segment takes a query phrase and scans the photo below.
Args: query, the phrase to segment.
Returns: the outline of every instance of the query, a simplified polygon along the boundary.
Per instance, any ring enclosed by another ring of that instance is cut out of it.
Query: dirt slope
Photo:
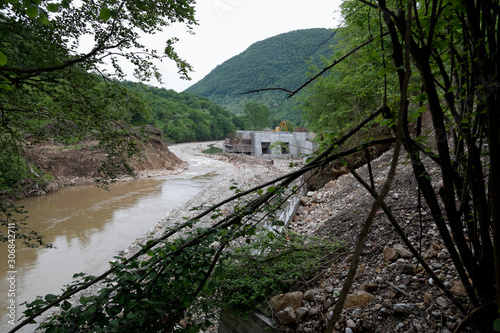
[[[42,189],[26,189],[24,196],[38,195],[53,191],[65,186],[74,185],[92,184],[96,178],[100,176],[98,170],[106,156],[104,151],[99,148],[97,141],[85,141],[72,146],[66,146],[61,144],[41,143],[31,147],[26,152],[31,163],[44,173],[52,175],[53,179]],[[133,157],[129,162],[135,173],[140,177],[149,177],[158,175],[178,173],[186,169],[187,164],[172,153],[161,139],[158,133],[153,133],[148,142],[141,145],[142,152],[140,156]],[[132,178],[128,175],[122,174],[118,180],[126,180]]]

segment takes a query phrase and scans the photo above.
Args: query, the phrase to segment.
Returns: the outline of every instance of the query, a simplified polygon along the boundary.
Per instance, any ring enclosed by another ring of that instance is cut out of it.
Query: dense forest
[[[161,130],[165,139],[170,142],[201,141],[225,138],[227,134],[238,129],[243,129],[246,125],[245,119],[230,113],[218,105],[205,98],[189,93],[178,93],[174,91],[150,86],[146,86],[136,83],[127,81],[122,83],[123,86],[138,93],[144,100],[146,106],[150,111],[149,117],[145,117],[139,113],[135,115],[131,121],[134,125],[145,124],[149,124]]]
[[[218,66],[204,78],[185,91],[206,97],[235,114],[242,114],[245,104],[251,102],[264,105],[269,108],[272,117],[280,121],[289,119],[297,124],[303,124],[302,112],[295,98],[287,99],[286,92],[273,90],[241,95],[246,92],[259,89],[276,87],[293,90],[299,87],[308,77],[309,67],[322,66],[322,56],[330,56],[333,52],[330,46],[336,43],[331,29],[314,29],[298,30],[278,35],[253,44],[248,49]]]

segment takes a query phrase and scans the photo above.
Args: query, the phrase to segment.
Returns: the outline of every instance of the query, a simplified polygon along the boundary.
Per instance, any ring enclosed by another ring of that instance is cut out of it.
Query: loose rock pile
[[[339,321],[335,326],[336,332],[452,332],[462,318],[458,310],[444,295],[403,244],[383,212],[379,212],[370,231],[356,276]],[[312,234],[342,242],[346,249],[344,256],[328,268],[318,280],[303,290],[285,295],[278,295],[269,301],[283,332],[322,332],[337,300],[348,272],[354,247],[360,231],[375,199],[350,174],[346,174],[315,192],[309,192],[301,200],[301,205],[289,229],[302,234]],[[422,210],[418,209],[418,196],[416,182],[413,177],[411,166],[405,163],[401,158],[397,171],[397,175],[386,201],[412,243],[429,263],[438,277],[458,297],[464,299],[466,294],[447,251],[441,241],[438,233],[422,200]],[[380,189],[389,170],[392,154],[391,150],[372,162],[375,184]],[[426,160],[437,191],[442,184],[437,176],[438,169]],[[369,184],[367,166],[356,170]]]

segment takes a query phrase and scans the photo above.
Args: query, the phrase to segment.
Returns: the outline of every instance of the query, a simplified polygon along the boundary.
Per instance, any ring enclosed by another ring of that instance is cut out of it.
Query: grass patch
[[[201,152],[208,154],[222,153],[223,151],[223,149],[217,147],[213,147],[214,144],[209,145],[210,148],[207,149]]]
[[[341,243],[312,236],[304,236],[289,232],[285,234],[278,234],[264,229],[256,235],[250,244],[235,248],[229,258],[222,264],[225,274],[218,278],[222,293],[220,305],[223,309],[235,312],[242,316],[247,316],[253,312],[257,304],[261,304],[266,298],[282,293],[301,288],[303,281],[307,281],[316,276],[325,268],[330,265],[337,252],[342,249]]]

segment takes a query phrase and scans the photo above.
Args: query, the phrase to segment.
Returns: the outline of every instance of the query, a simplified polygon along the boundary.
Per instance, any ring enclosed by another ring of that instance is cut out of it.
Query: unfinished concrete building
[[[285,159],[299,159],[304,156],[311,154],[317,145],[311,141],[312,137],[312,133],[302,132],[296,132],[292,133],[288,132],[272,131],[236,131],[236,133],[232,133],[225,140],[223,152],[228,153],[236,153],[259,157],[274,159],[280,158]]]

